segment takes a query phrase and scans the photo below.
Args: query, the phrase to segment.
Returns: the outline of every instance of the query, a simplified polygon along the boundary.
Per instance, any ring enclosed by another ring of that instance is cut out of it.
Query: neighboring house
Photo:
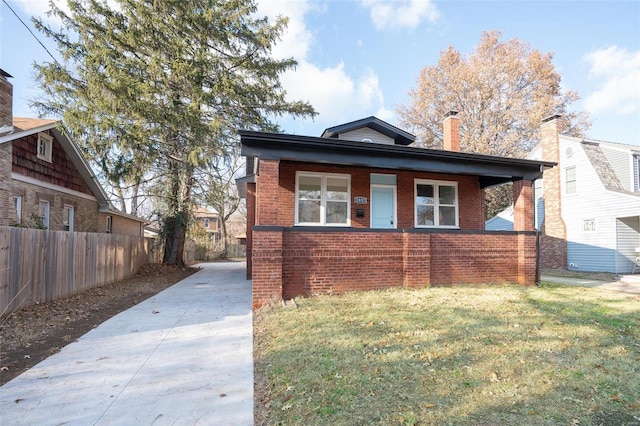
[[[367,118],[327,129],[318,137],[248,131],[240,131],[242,154],[247,157],[247,175],[237,181],[240,194],[247,199],[247,275],[253,282],[253,306],[257,307],[269,300],[321,293],[332,293],[400,286],[454,285],[460,283],[516,282],[529,285],[535,282],[535,234],[533,230],[532,183],[553,163],[473,154],[460,152],[459,119],[452,112],[444,122],[444,150],[409,147],[415,136],[373,117]],[[484,227],[484,187],[513,181],[515,232],[485,232]]]
[[[12,117],[12,86],[7,79],[11,76],[0,70],[0,110],[0,225],[37,227],[54,230],[110,233],[143,236],[144,220],[118,211],[112,206],[100,184],[77,147],[55,120]]]
[[[558,162],[558,167],[548,172],[535,188],[536,208],[536,227],[541,230],[541,267],[546,268],[557,268],[584,271],[623,273],[632,273],[636,247],[640,247],[640,146],[570,137],[558,134],[557,116],[547,120],[541,128],[541,143],[530,153],[529,158]],[[487,222],[487,229],[493,228],[496,221],[492,219]]]
[[[208,235],[209,235],[213,242],[216,242],[220,240],[220,219],[218,214],[207,210],[201,207],[198,207],[193,210],[193,215],[197,222],[199,226],[203,228]]]
[[[496,215],[485,223],[485,230],[490,231],[513,231],[513,215],[514,213],[513,204],[506,209]]]

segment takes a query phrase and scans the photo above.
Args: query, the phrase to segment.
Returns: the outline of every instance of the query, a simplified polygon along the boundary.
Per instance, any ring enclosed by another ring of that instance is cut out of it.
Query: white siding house
[[[628,273],[632,271],[636,247],[640,247],[640,188],[638,188],[638,164],[640,156],[640,146],[630,145],[576,138],[559,135],[559,147],[560,193],[562,218],[566,228],[567,258],[567,268],[571,270],[586,271],[603,271],[617,273]],[[544,220],[544,180],[536,183],[535,195],[536,229]],[[535,148],[528,157],[540,160],[541,149]],[[487,229],[492,229],[491,218],[487,223]]]

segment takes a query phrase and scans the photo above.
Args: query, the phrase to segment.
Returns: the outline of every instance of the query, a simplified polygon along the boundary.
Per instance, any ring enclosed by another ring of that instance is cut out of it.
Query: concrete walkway
[[[253,425],[253,382],[251,284],[245,277],[245,263],[212,263],[199,265],[202,270],[153,297],[110,319],[65,348],[0,388],[0,425]]]
[[[549,275],[541,275],[540,280],[544,282],[554,283],[568,285],[589,287],[635,294],[640,294],[640,276],[635,276],[631,275],[622,277],[615,281],[605,281],[582,278],[577,278],[561,277]]]

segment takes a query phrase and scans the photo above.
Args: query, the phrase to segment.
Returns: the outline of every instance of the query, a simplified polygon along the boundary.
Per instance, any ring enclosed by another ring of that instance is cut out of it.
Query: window
[[[22,222],[22,196],[13,196],[14,208],[15,214],[16,212],[17,222],[20,223]]]
[[[576,170],[575,166],[565,168],[565,194],[572,194],[576,193],[577,188],[576,187]]]
[[[63,224],[64,230],[66,230],[72,232],[74,231],[74,207],[70,205],[65,205],[63,209]]]
[[[50,163],[52,160],[52,149],[53,137],[47,134],[43,133],[38,133],[37,157]]]
[[[50,208],[50,204],[49,201],[46,201],[42,200],[40,201],[39,202],[39,215],[41,222],[41,226],[45,229],[49,229]]]
[[[585,219],[587,220],[583,220],[583,231],[588,232],[597,230],[596,229],[596,223],[595,219]]]
[[[426,181],[416,180],[415,187],[415,227],[439,227],[454,228],[458,227],[458,214],[457,183],[453,182],[448,182]]]
[[[640,192],[640,155],[634,155],[633,158],[633,174],[634,192]]]
[[[112,216],[107,216],[106,219],[106,233],[112,233]]]
[[[210,220],[209,218],[205,218],[204,221],[204,226],[205,228],[209,228],[210,224]]]
[[[298,173],[296,177],[296,205],[295,212],[297,225],[317,225],[350,226],[350,175],[324,174]]]

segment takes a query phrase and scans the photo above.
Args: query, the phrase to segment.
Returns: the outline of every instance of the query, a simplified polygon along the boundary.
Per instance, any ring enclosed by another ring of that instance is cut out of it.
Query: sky
[[[571,110],[586,110],[590,115],[592,126],[587,136],[593,139],[640,145],[640,1],[515,1],[353,0],[258,0],[258,13],[273,18],[279,15],[290,18],[287,31],[272,52],[278,58],[293,57],[299,62],[297,68],[280,76],[289,100],[309,101],[319,114],[313,119],[294,119],[283,117],[277,121],[286,133],[320,136],[324,129],[373,115],[394,125],[398,125],[397,107],[410,103],[409,91],[417,86],[417,78],[423,67],[436,65],[441,51],[451,46],[464,55],[470,54],[478,44],[483,31],[497,30],[502,32],[502,40],[517,39],[544,53],[552,51],[554,68],[561,76],[562,90],[576,90],[582,99],[571,105]],[[48,0],[0,0],[0,67],[13,76],[14,94],[14,116],[37,116],[37,112],[29,109],[29,102],[39,96],[32,63],[52,60],[46,51],[13,14],[5,3],[12,7],[53,54],[57,53],[54,45],[34,29],[29,17],[40,16],[47,20]]]

